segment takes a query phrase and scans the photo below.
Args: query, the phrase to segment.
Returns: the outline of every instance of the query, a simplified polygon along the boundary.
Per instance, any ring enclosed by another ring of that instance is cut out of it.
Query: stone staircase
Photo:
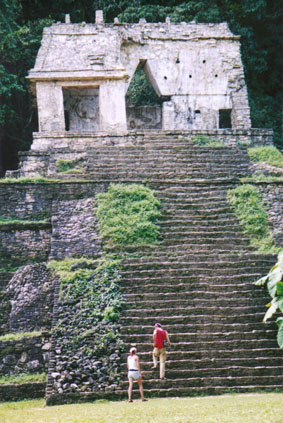
[[[147,395],[188,395],[196,393],[218,393],[232,391],[270,390],[283,388],[283,356],[276,343],[276,327],[274,323],[262,324],[264,307],[269,300],[267,295],[251,284],[266,273],[275,262],[275,256],[255,253],[251,247],[226,199],[226,190],[236,185],[240,177],[248,174],[249,162],[244,148],[196,147],[191,142],[173,137],[164,139],[160,136],[155,139],[144,138],[143,142],[131,147],[98,147],[90,149],[85,167],[87,176],[98,181],[105,181],[130,183],[135,182],[145,183],[155,191],[163,206],[163,218],[160,223],[161,229],[161,241],[159,245],[137,249],[133,247],[127,249],[128,256],[124,261],[122,284],[127,305],[121,319],[123,339],[128,350],[132,344],[137,346],[143,371],[144,385]],[[151,370],[152,336],[154,322],[161,322],[169,332],[172,344],[168,351],[166,380],[160,382],[158,372]],[[126,352],[123,357],[123,367],[124,380],[116,395],[126,395]]]
[[[265,306],[269,301],[268,295],[252,284],[257,279],[267,273],[276,260],[274,255],[255,253],[226,199],[226,190],[238,186],[240,177],[249,175],[249,160],[245,148],[239,146],[197,147],[189,138],[159,133],[133,136],[128,144],[91,144],[81,150],[76,146],[65,148],[50,148],[46,177],[55,179],[53,199],[51,257],[63,257],[66,241],[70,252],[73,248],[83,254],[88,248],[90,256],[100,245],[99,237],[94,236],[92,248],[89,250],[89,228],[95,226],[88,209],[88,203],[96,192],[105,191],[110,183],[142,183],[153,189],[162,203],[161,235],[159,244],[148,247],[133,247],[115,249],[125,257],[121,282],[126,302],[121,318],[122,335],[127,351],[133,343],[137,346],[142,368],[146,395],[159,396],[219,393],[233,391],[274,390],[283,388],[283,356],[276,342],[276,323],[262,324]],[[166,370],[167,380],[160,381],[158,372],[151,369],[152,337],[153,325],[158,321],[168,330],[172,344],[168,351]],[[76,229],[65,210],[85,210],[81,217],[89,226],[80,238],[71,239],[69,235]],[[81,172],[58,173],[56,167],[57,158],[71,161],[81,155]],[[122,382],[118,390],[104,394],[126,397],[127,393],[126,351],[122,358]],[[3,290],[9,278],[3,274]],[[63,186],[58,196],[56,186]],[[94,397],[103,394],[93,393]]]

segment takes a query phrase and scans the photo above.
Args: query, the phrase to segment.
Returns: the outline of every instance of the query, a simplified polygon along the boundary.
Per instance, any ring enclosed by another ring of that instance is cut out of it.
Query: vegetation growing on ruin
[[[127,245],[150,245],[155,244],[159,241],[160,231],[157,222],[161,215],[160,210],[161,206],[159,201],[155,196],[152,190],[142,185],[138,184],[123,185],[121,184],[112,184],[106,193],[98,194],[97,197],[98,206],[97,215],[99,220],[100,232],[101,236],[108,246]]]
[[[35,183],[50,182],[54,182],[54,180],[49,180],[45,178],[41,177],[26,177],[18,178],[6,177],[8,178],[4,178],[0,179],[0,183],[3,184],[13,184],[17,183],[18,184]]]
[[[260,173],[255,173],[250,177],[239,178],[242,183],[257,182],[273,183],[274,182],[283,182],[283,176],[268,176],[264,174]]]
[[[35,331],[31,332],[26,332],[12,333],[8,333],[4,335],[0,336],[0,341],[15,341],[27,338],[37,337],[41,335],[41,331]]]
[[[21,228],[29,227],[29,228],[34,226],[36,227],[45,226],[50,222],[47,220],[28,220],[16,219],[18,218],[12,216],[10,217],[6,217],[0,216],[0,227],[2,230],[6,227],[8,227],[12,225],[16,227],[23,227]]]
[[[47,380],[47,375],[44,373],[42,373],[30,374],[23,373],[18,375],[5,376],[1,376],[0,379],[0,384],[16,384],[34,382],[46,382]]]
[[[248,154],[251,160],[255,162],[263,162],[268,164],[269,165],[277,167],[283,168],[283,155],[276,147],[272,146],[264,146],[260,147],[248,148]]]
[[[56,166],[58,174],[59,173],[82,173],[84,170],[82,166],[80,166],[80,160],[77,161],[65,160],[60,159],[56,161]]]
[[[257,281],[255,283],[256,286],[265,287],[268,291],[271,297],[271,303],[267,304],[268,309],[264,317],[263,321],[264,323],[274,315],[278,310],[283,314],[283,251],[281,251],[278,256],[278,260],[274,267],[270,271],[267,275],[261,278]],[[281,315],[276,321],[278,328],[277,341],[280,348],[283,348],[283,316]]]
[[[145,73],[144,73],[143,69],[137,69],[132,79],[127,92],[126,99],[129,105],[152,105],[161,104],[162,102],[158,96],[150,83],[147,78]]]
[[[56,339],[56,347],[61,350],[61,356],[68,357],[67,365],[75,369],[84,369],[84,363],[91,359],[97,370],[91,372],[92,381],[102,376],[113,378],[113,383],[118,383],[119,377],[119,356],[118,352],[123,350],[123,345],[119,331],[118,319],[123,305],[123,300],[119,284],[120,277],[119,273],[121,262],[113,257],[107,257],[95,260],[85,258],[75,259],[66,259],[62,261],[51,261],[47,266],[53,270],[60,279],[59,312],[57,324],[53,329]],[[110,359],[111,354],[115,354],[115,357]]]
[[[269,231],[267,216],[261,199],[256,187],[248,184],[244,184],[232,190],[228,190],[227,195],[229,201],[235,210],[240,222],[243,226],[243,230],[251,237],[250,241],[252,245],[256,246],[261,252],[268,251],[275,251],[274,243]]]
[[[207,136],[203,135],[199,135],[191,137],[192,142],[199,146],[216,147],[222,147],[223,145],[223,143],[221,141],[217,140],[215,140]]]

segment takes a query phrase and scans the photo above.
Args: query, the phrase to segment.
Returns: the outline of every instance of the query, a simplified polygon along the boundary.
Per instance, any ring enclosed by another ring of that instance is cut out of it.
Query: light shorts
[[[138,380],[140,378],[140,374],[138,370],[137,371],[135,370],[129,370],[128,373],[128,379],[132,378],[134,380]]]

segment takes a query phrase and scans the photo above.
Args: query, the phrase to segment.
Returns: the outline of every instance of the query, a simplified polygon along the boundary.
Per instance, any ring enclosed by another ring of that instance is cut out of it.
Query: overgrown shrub
[[[32,332],[24,332],[14,333],[10,333],[0,336],[0,341],[13,341],[20,340],[26,338],[28,338],[37,337],[41,335],[41,331],[34,331]]]
[[[283,314],[283,251],[281,251],[278,256],[278,260],[276,264],[270,271],[267,276],[264,276],[254,283],[257,286],[266,287],[272,299],[271,303],[267,305],[268,309],[264,317],[263,321],[265,324],[267,320],[272,317],[277,310],[280,310]],[[277,342],[281,349],[283,346],[283,316],[277,318],[276,322],[278,326]]]
[[[270,165],[278,167],[283,168],[283,156],[282,154],[276,147],[272,146],[262,146],[264,147],[259,147],[249,148],[248,150],[248,154],[251,160],[257,162],[264,162]]]
[[[260,196],[256,188],[249,184],[245,184],[238,187],[227,192],[227,196],[230,203],[234,208],[240,222],[243,226],[244,232],[251,236],[251,244],[258,247],[260,251],[267,251],[274,247],[274,243],[269,231],[267,216]]]
[[[84,382],[88,381],[87,390],[103,389],[111,383],[117,384],[119,380],[120,353],[123,349],[123,343],[120,336],[120,329],[118,320],[123,304],[123,299],[120,291],[119,280],[120,260],[109,257],[97,260],[85,259],[66,259],[62,261],[51,261],[48,266],[59,276],[61,282],[58,309],[58,320],[56,325],[53,329],[56,341],[55,352],[59,350],[56,360],[56,364],[64,379],[64,372],[72,368],[72,372],[68,376],[71,381],[81,388]],[[69,387],[65,387],[63,391],[68,392]],[[61,383],[59,378],[56,387]]]
[[[199,146],[218,147],[222,147],[223,145],[223,143],[221,141],[217,140],[215,140],[207,136],[203,135],[199,135],[197,136],[193,136],[191,139],[193,142],[194,143]]]
[[[135,184],[128,185],[114,184],[109,186],[108,193],[97,194],[98,208],[97,214],[99,221],[101,235],[108,245],[150,245],[158,242],[159,236],[159,227],[155,224],[161,215],[160,210],[161,206],[159,200],[155,198],[153,191],[143,185]]]
[[[80,160],[73,161],[60,159],[56,161],[56,168],[58,173],[81,173],[84,171],[83,167],[80,166]]]

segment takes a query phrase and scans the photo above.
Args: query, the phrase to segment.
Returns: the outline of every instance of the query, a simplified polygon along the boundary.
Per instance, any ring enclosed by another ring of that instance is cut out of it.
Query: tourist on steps
[[[170,343],[170,342],[168,334],[166,330],[162,329],[162,325],[160,323],[156,323],[155,328],[153,334],[153,344],[154,348],[153,353],[153,369],[157,367],[157,360],[159,356],[160,358],[160,379],[164,380],[165,378],[165,372],[166,352],[166,348],[167,344],[169,347]]]
[[[138,382],[141,398],[142,401],[147,401],[144,397],[143,387],[142,380],[142,375],[140,366],[139,359],[136,353],[137,351],[135,347],[130,348],[130,353],[127,359],[128,377],[129,382],[128,395],[128,401],[133,403],[132,396],[133,382],[136,381]]]

